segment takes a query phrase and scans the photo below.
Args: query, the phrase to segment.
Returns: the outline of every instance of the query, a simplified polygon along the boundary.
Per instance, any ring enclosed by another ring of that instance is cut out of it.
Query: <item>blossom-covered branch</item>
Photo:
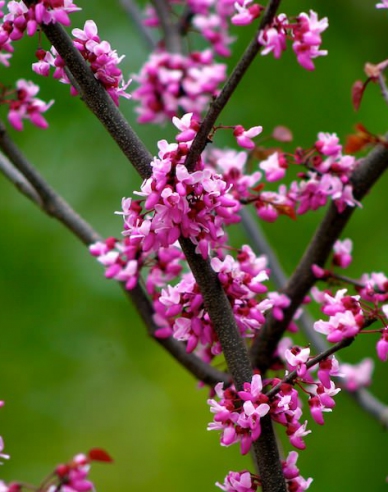
[[[0,149],[8,156],[9,162],[0,152],[0,171],[17,186],[19,190],[29,198],[48,215],[57,219],[73,234],[87,246],[102,239],[100,235],[79,215],[69,205],[44,179],[26,158],[10,137],[3,124],[0,121]],[[153,309],[141,286],[138,285],[132,292],[125,291],[126,295],[130,298],[143,320],[150,335],[182,365],[195,377],[206,384],[213,385],[220,381],[230,383],[230,376],[210,366],[193,354],[188,354],[183,345],[174,339],[165,339],[155,338],[154,334],[157,328],[153,319]]]
[[[265,325],[258,335],[252,347],[251,355],[254,365],[265,372],[271,364],[272,357],[278,343],[297,309],[301,304],[305,296],[316,280],[311,267],[315,264],[322,266],[328,257],[335,242],[341,233],[355,210],[354,207],[348,207],[340,214],[335,205],[331,205],[325,217],[317,229],[312,240],[305,252],[295,271],[290,278],[283,292],[291,299],[291,305],[284,310],[284,316],[283,320],[276,320],[271,315]],[[352,181],[354,188],[354,195],[357,200],[361,200],[368,191],[388,167],[388,150],[384,145],[379,145],[370,152],[368,156],[364,158],[352,176]]]
[[[244,75],[259,52],[261,47],[257,40],[257,33],[250,43],[228,79],[218,97],[212,102],[193,143],[189,154],[186,160],[186,165],[189,170],[193,170],[196,160],[206,146],[208,136],[218,117],[234,92]],[[281,0],[270,0],[261,20],[258,30],[259,32],[272,22],[280,5]]]

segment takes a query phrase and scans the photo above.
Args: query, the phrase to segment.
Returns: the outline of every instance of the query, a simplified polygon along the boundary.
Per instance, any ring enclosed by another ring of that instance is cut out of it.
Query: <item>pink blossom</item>
[[[17,90],[16,94],[17,98],[9,102],[9,107],[8,120],[15,129],[21,131],[23,127],[22,119],[28,119],[36,126],[42,128],[47,128],[48,124],[42,114],[50,108],[54,101],[50,101],[49,103],[45,103],[34,96],[39,92],[39,87],[31,82],[21,79],[16,83]]]
[[[321,320],[314,323],[314,329],[318,332],[327,335],[327,341],[335,343],[347,338],[354,337],[360,330],[363,325],[363,318],[357,317],[350,311],[346,311],[343,313],[338,312],[333,316],[331,316],[328,322]]]
[[[261,55],[265,55],[271,52],[273,52],[275,58],[278,59],[286,48],[286,33],[282,26],[283,22],[285,24],[288,22],[285,14],[282,14],[277,17],[273,27],[266,28],[265,30],[260,31],[258,38],[259,44],[264,47],[261,51]]]
[[[387,361],[388,357],[388,329],[386,326],[382,331],[382,335],[380,339],[377,343],[377,344],[376,348],[378,357],[383,361]]]
[[[305,421],[303,425],[298,424],[293,427],[289,426],[287,433],[289,436],[290,441],[292,445],[299,449],[305,449],[306,446],[303,440],[303,436],[304,437],[310,433],[311,433],[311,430],[306,430],[307,425],[307,421]]]
[[[278,152],[274,152],[265,160],[260,163],[259,167],[265,171],[267,181],[271,182],[279,180],[284,178],[286,171],[287,167],[287,163],[283,154],[279,154]]]
[[[232,16],[231,20],[233,24],[238,25],[247,25],[251,23],[255,19],[259,16],[263,8],[259,4],[254,4],[248,8],[248,4],[252,2],[252,0],[241,0],[243,1],[242,5],[240,0],[240,2],[235,2],[234,5],[238,13]]]
[[[268,298],[272,303],[273,304],[272,311],[274,318],[280,321],[284,318],[284,312],[283,314],[284,309],[288,307],[290,305],[291,301],[288,296],[284,295],[286,294],[281,294],[277,292],[269,292],[267,296]]]
[[[141,104],[137,109],[139,116],[139,122],[144,123],[150,122],[155,123],[163,122],[177,115],[181,110],[185,113],[193,113],[194,117],[198,119],[207,106],[212,97],[216,96],[219,91],[218,86],[226,79],[226,65],[214,63],[211,51],[194,52],[187,56],[179,54],[172,54],[161,50],[152,54],[141,70],[139,74],[134,76],[134,80],[139,83],[139,87],[133,92],[133,98]]]
[[[352,242],[350,239],[346,239],[342,241],[338,239],[334,244],[333,249],[334,251],[333,264],[338,266],[342,268],[347,268],[350,264],[352,260],[351,251],[352,253]]]
[[[88,63],[95,77],[107,91],[117,106],[119,102],[119,96],[128,99],[132,96],[126,92],[131,80],[124,82],[122,73],[118,66],[124,56],[119,57],[116,51],[111,49],[110,44],[106,41],[101,41],[98,35],[98,30],[94,21],[89,20],[85,22],[84,29],[73,29],[72,33],[75,38],[73,42],[74,46],[79,50],[83,57]],[[51,51],[38,50],[38,55],[39,61],[33,64],[33,70],[40,75],[49,76],[50,67],[55,67],[54,78],[58,79],[63,83],[69,84],[71,83],[64,69],[65,65],[62,59],[52,46]],[[77,94],[76,89],[72,86],[71,90],[72,96]]]
[[[360,363],[355,365],[344,363],[340,365],[340,370],[341,374],[344,379],[344,385],[348,391],[356,391],[363,387],[369,386],[371,382],[371,377],[374,367],[374,361],[370,358],[364,358]]]
[[[325,359],[319,363],[318,376],[319,380],[320,380],[324,387],[330,389],[332,384],[330,377],[333,376],[341,376],[339,369],[339,364],[337,360],[333,354],[333,356]]]
[[[297,346],[291,347],[293,348],[285,350],[284,356],[287,361],[289,365],[290,370],[296,370],[299,377],[303,377],[307,371],[306,364],[310,356],[310,347],[301,348]]]
[[[242,454],[247,454],[253,441],[259,438],[261,432],[260,419],[268,413],[270,408],[267,402],[268,398],[261,392],[262,386],[261,376],[255,374],[252,379],[251,383],[244,383],[244,390],[237,393],[233,387],[223,390],[222,384],[218,384],[215,389],[220,402],[213,399],[208,400],[211,412],[214,413],[214,421],[208,425],[208,430],[221,430],[221,445],[228,446],[239,441]],[[245,402],[239,406],[235,404],[239,397]]]
[[[237,125],[234,129],[233,135],[236,137],[237,142],[239,146],[249,149],[253,149],[255,146],[255,143],[251,140],[262,132],[262,126],[256,126],[251,128],[247,130],[243,127],[241,125]]]
[[[298,458],[298,453],[295,451],[291,451],[288,455],[286,461],[282,462],[284,478],[287,480],[288,490],[295,492],[302,492],[308,489],[313,480],[312,477],[306,480],[302,477],[300,475],[299,469],[295,466]]]
[[[90,469],[90,460],[87,456],[80,454],[75,456],[71,462],[62,465],[58,465],[56,469],[56,474],[63,484],[61,487],[61,492],[86,492],[94,490],[93,483],[86,479]]]
[[[376,3],[376,8],[381,9],[388,8],[388,0],[382,0],[382,2],[377,4]]]
[[[336,134],[333,134],[321,132],[318,135],[318,140],[315,144],[316,149],[324,155],[334,157],[334,158],[339,156],[342,150],[342,145],[339,144],[339,140]]]
[[[242,472],[229,472],[225,479],[223,484],[218,483],[217,481],[216,486],[225,491],[230,492],[255,492],[257,489],[257,485],[252,478],[251,474],[247,470]]]
[[[314,11],[310,10],[310,15],[303,13],[300,14],[297,19],[297,25],[293,30],[293,35],[295,40],[293,44],[293,49],[297,56],[297,59],[301,66],[309,70],[315,69],[312,59],[313,59],[319,56],[323,56],[327,54],[327,50],[318,50],[321,43],[321,38],[320,34],[328,27],[328,22],[327,17],[319,20],[317,15]]]

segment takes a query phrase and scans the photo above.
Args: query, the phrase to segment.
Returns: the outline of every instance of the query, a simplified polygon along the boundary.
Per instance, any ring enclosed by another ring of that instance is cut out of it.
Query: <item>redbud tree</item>
[[[388,99],[384,75],[387,64],[378,46],[367,44],[351,20],[353,12],[329,11],[326,5],[270,1],[264,5],[252,0],[190,1],[117,2],[101,11],[79,1],[0,1],[1,95],[0,171],[30,202],[23,203],[3,184],[4,239],[2,243],[4,360],[3,422],[17,416],[19,433],[4,424],[0,444],[4,473],[0,491],[74,491],[164,488],[171,489],[217,488],[229,491],[300,491],[310,489],[384,487],[386,473],[380,429],[387,426],[386,395],[378,383],[388,356],[388,292],[384,248],[384,211],[381,180],[388,162],[385,128],[376,122]],[[364,26],[384,26],[388,4],[384,1],[361,6]],[[130,307],[115,293],[113,283],[119,284]],[[109,467],[97,466],[91,479],[90,466],[96,462],[109,463]],[[67,231],[56,226],[40,217],[56,219]],[[70,232],[85,248],[64,238]],[[352,75],[348,59],[353,57],[358,61]],[[169,479],[163,472],[170,464]]]

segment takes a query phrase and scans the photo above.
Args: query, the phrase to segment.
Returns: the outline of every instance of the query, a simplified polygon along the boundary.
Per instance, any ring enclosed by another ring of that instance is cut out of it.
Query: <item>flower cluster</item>
[[[8,116],[8,120],[15,129],[20,131],[23,130],[23,119],[28,119],[35,125],[40,128],[47,128],[48,124],[42,114],[46,112],[50,108],[54,101],[53,100],[47,103],[35,97],[39,91],[39,87],[32,82],[21,79],[17,81],[16,90],[0,97],[1,102],[8,105],[9,109]],[[14,98],[9,97],[14,94]]]
[[[262,392],[263,386],[261,377],[255,373],[251,383],[244,383],[243,391],[236,391],[233,386],[224,390],[222,382],[216,385],[215,391],[220,401],[209,399],[210,411],[214,413],[213,422],[209,424],[208,430],[221,430],[221,444],[225,446],[240,442],[242,455],[249,451],[252,442],[258,439],[261,431],[260,418],[269,414],[274,421],[286,428],[286,433],[292,445],[300,450],[306,448],[303,438],[311,432],[307,428],[307,421],[301,424],[302,410],[298,392],[291,383],[286,383],[277,378],[269,379],[265,383],[270,389],[276,388],[276,394],[270,398]],[[335,404],[334,397],[340,390],[331,379],[332,376],[338,376],[338,362],[333,358],[327,358],[321,362],[318,372],[319,381],[315,381],[311,374],[304,373],[302,378],[298,376],[298,384],[308,384],[304,391],[309,395],[308,404],[312,418],[320,425],[324,424],[323,413],[332,411]]]
[[[21,39],[26,32],[28,36],[33,36],[37,31],[39,24],[48,24],[57,22],[66,26],[70,25],[69,14],[76,11],[81,10],[70,0],[39,0],[28,8],[23,1],[12,1],[7,2],[8,13],[4,15],[0,27],[0,52],[4,50],[7,54],[0,55],[0,62],[8,66],[9,64],[8,60],[13,50],[11,42]],[[4,6],[4,2],[0,2],[0,7]]]
[[[178,143],[170,144],[163,140],[158,143],[159,151],[158,156],[151,162],[152,176],[144,181],[138,194],[145,200],[144,205],[145,212],[135,211],[131,208],[123,210],[124,222],[124,235],[135,237],[137,242],[141,244],[143,251],[156,251],[161,247],[169,247],[181,236],[188,238],[196,245],[196,252],[200,253],[204,258],[208,257],[210,249],[222,245],[226,237],[222,226],[235,223],[240,220],[237,213],[241,206],[239,202],[229,193],[229,187],[223,179],[210,168],[205,167],[202,161],[198,161],[194,172],[189,174],[184,162],[195,134],[187,130],[180,133],[177,138]],[[184,117],[188,123],[187,127],[197,125],[191,114]],[[181,120],[175,119],[175,124],[182,127]]]
[[[73,44],[79,51],[83,57],[88,63],[95,77],[107,91],[117,106],[120,96],[128,99],[131,97],[126,91],[131,81],[124,82],[122,73],[118,66],[123,58],[118,56],[116,51],[111,48],[110,44],[106,41],[102,41],[98,35],[98,30],[94,21],[90,20],[85,22],[84,29],[73,29],[72,33],[74,37]],[[37,51],[37,56],[39,61],[33,64],[33,70],[37,73],[44,76],[48,76],[50,71],[50,67],[55,67],[54,77],[67,84],[71,83],[65,71],[65,63],[53,46],[49,52],[42,49]],[[72,85],[71,92],[74,95],[78,94],[76,90]]]
[[[234,8],[235,0],[187,0],[187,6],[189,10],[189,14],[186,13],[186,20],[210,45],[215,54],[225,57],[231,55],[229,46],[235,39],[229,34],[230,18],[234,12]],[[145,9],[146,17],[143,23],[149,27],[159,27],[159,19],[154,8],[150,5]],[[169,0],[169,4],[180,3],[173,0]]]
[[[132,77],[140,85],[133,93],[133,98],[141,103],[136,110],[139,115],[138,121],[142,123],[160,123],[170,119],[181,112],[192,113],[198,118],[207,107],[212,98],[218,94],[218,86],[226,79],[226,65],[214,63],[211,51],[194,52],[187,56],[169,53],[165,51],[159,50],[150,55],[149,59],[143,66],[139,74]]]
[[[82,454],[76,455],[72,460],[65,464],[58,465],[53,472],[43,481],[44,485],[44,491],[49,492],[86,492],[95,490],[94,485],[88,478],[91,463],[96,461],[109,463],[113,461],[107,452],[102,449],[96,448],[89,451],[88,455]],[[0,480],[0,492],[20,492],[25,489],[34,490],[43,490],[43,486],[38,488],[29,484],[17,482],[12,482],[8,484]]]
[[[343,211],[346,206],[360,206],[359,202],[354,197],[350,178],[357,165],[356,159],[352,156],[342,154],[342,148],[336,135],[320,132],[313,148],[305,150],[297,148],[292,159],[279,150],[269,152],[268,157],[259,162],[259,168],[264,171],[267,182],[271,183],[283,179],[291,163],[305,167],[307,172],[299,172],[297,180],[292,181],[288,188],[282,184],[277,191],[266,191],[264,183],[259,183],[262,176],[258,170],[249,175],[245,169],[248,156],[243,152],[212,150],[208,156],[209,165],[213,165],[222,175],[224,180],[232,185],[231,192],[234,196],[244,203],[253,203],[260,218],[266,221],[273,222],[281,215],[287,215],[294,218],[296,214],[300,215],[315,210],[326,205],[329,198],[333,200],[339,212]],[[351,244],[343,244],[338,257],[345,265],[349,260],[349,251],[345,258],[345,253],[351,248]],[[253,129],[256,133],[260,127],[255,127],[244,132],[244,136]],[[252,148],[253,142],[248,147]]]
[[[278,15],[271,24],[259,33],[258,41],[263,47],[262,56],[272,52],[275,58],[279,58],[286,47],[286,40],[290,37],[293,41],[293,50],[296,55],[298,63],[304,68],[308,70],[314,70],[314,66],[313,59],[327,54],[327,50],[320,50],[321,41],[321,34],[328,26],[328,22],[327,17],[319,20],[317,14],[311,10],[309,14],[303,13],[296,17],[294,22],[290,21],[285,14]]]
[[[208,425],[208,430],[221,430],[221,445],[228,446],[240,441],[241,453],[246,455],[249,451],[252,443],[260,437],[261,431],[260,419],[269,413],[270,407],[268,404],[268,398],[262,392],[262,381],[260,375],[254,375],[251,383],[244,383],[244,390],[238,392],[232,387],[223,390],[223,383],[218,383],[214,389],[220,401],[209,399],[208,402],[211,411],[214,415],[213,422]]]
[[[322,311],[330,317],[328,321],[320,320],[314,323],[314,329],[318,332],[326,335],[328,341],[336,343],[346,338],[352,338],[358,334],[365,324],[365,318],[359,300],[359,296],[352,296],[346,295],[347,289],[341,289],[336,293],[334,297],[327,293],[323,293],[323,301]]]
[[[216,484],[219,488],[227,492],[256,492],[261,484],[260,477],[252,474],[248,471],[243,471],[241,472],[229,472],[225,479],[223,484],[217,483]],[[288,455],[286,460],[282,461],[283,474],[287,484],[288,490],[294,492],[302,492],[308,489],[313,479],[310,478],[306,480],[301,476],[296,464],[298,457],[298,452],[292,451]]]
[[[319,320],[314,325],[315,330],[326,335],[329,342],[339,342],[344,339],[356,337],[360,332],[369,333],[364,329],[378,319],[384,324],[383,328],[369,331],[373,333],[379,332],[381,336],[376,345],[377,355],[383,361],[388,360],[388,299],[388,278],[382,273],[363,274],[360,280],[354,280],[336,275],[334,271],[325,269],[317,265],[313,265],[312,270],[315,276],[321,280],[336,279],[347,283],[355,288],[357,295],[347,295],[347,288],[339,289],[334,295],[330,290],[320,291],[316,286],[311,289],[312,296],[316,302],[320,303],[322,312],[330,316],[329,321]],[[366,360],[358,366],[345,365],[345,376],[350,380],[344,384],[352,391],[363,385],[368,385],[373,367],[370,360]],[[352,241],[347,240],[335,242],[332,265],[346,268],[351,262]]]

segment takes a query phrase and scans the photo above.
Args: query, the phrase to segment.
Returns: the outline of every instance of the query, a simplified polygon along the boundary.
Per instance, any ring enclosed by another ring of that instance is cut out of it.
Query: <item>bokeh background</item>
[[[208,491],[231,470],[249,468],[249,458],[241,458],[236,447],[220,448],[216,434],[205,431],[210,417],[206,389],[199,389],[194,379],[148,338],[140,320],[117,285],[104,279],[102,270],[85,248],[59,224],[43,215],[0,176],[0,210],[1,230],[0,253],[0,397],[7,403],[0,413],[0,430],[12,459],[1,468],[1,479],[37,482],[57,464],[93,447],[103,447],[116,459],[112,465],[94,465],[92,475],[99,491]],[[306,72],[297,64],[290,48],[279,62],[270,57],[258,57],[220,120],[223,124],[263,125],[268,134],[275,125],[284,124],[293,130],[296,145],[311,146],[319,131],[336,132],[343,140],[360,121],[374,133],[384,133],[388,128],[388,113],[377,86],[369,86],[360,111],[355,113],[350,102],[350,89],[355,79],[364,78],[363,67],[365,61],[378,62],[387,57],[388,12],[375,9],[376,0],[352,0],[341,2],[291,0],[283,5],[289,15],[312,9],[329,18],[330,28],[322,35],[330,56],[317,60],[315,73]],[[51,79],[43,80],[29,70],[38,44],[36,38],[19,41],[10,71],[0,67],[1,82],[8,85],[17,78],[31,79],[42,86],[40,97],[57,101],[48,114],[50,128],[44,132],[27,123],[24,133],[11,132],[27,156],[54,187],[104,236],[120,235],[121,219],[112,213],[120,208],[121,197],[130,195],[140,181],[113,142],[79,99],[70,97],[68,88]],[[388,437],[381,424],[360,410],[346,394],[341,394],[335,412],[327,415],[324,428],[310,423],[313,433],[306,438],[308,449],[300,454],[299,465],[304,476],[315,478],[311,490],[318,492],[330,490],[388,490]],[[354,262],[348,274],[358,277],[364,271],[388,271],[387,180],[385,176],[365,200],[344,233],[355,242]],[[84,10],[72,16],[74,26],[81,27],[86,19],[96,20],[101,37],[126,56],[122,66],[126,75],[137,71],[148,55],[135,27],[117,1],[77,1]],[[319,211],[292,222],[284,218],[265,229],[288,274],[292,272],[322,215]],[[122,101],[121,109],[154,154],[158,138],[171,138],[174,133],[169,124],[164,128],[137,125],[133,102]],[[341,355],[346,361],[357,362],[361,357],[374,356],[375,337],[364,337]],[[388,403],[387,366],[377,360],[372,391]],[[227,62],[231,68],[254,31],[249,28],[235,30],[234,57]],[[234,145],[229,134],[217,134],[217,145]],[[236,244],[247,239],[238,228],[232,237]]]

